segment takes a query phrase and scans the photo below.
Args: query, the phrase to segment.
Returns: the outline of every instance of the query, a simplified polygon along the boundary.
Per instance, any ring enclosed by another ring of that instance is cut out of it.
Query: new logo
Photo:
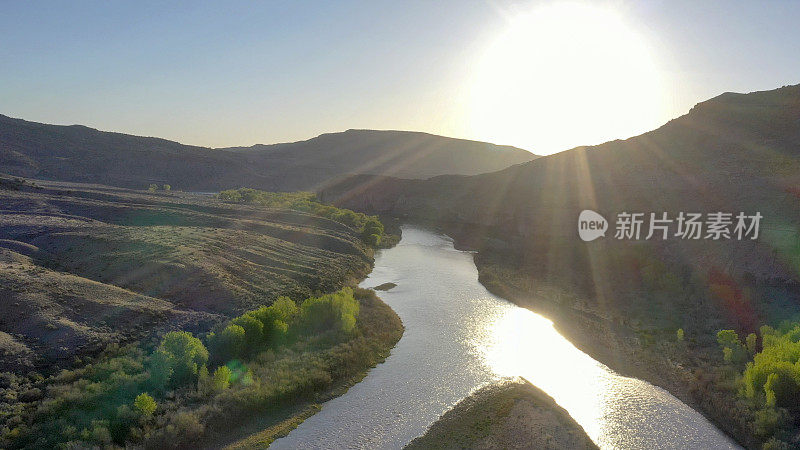
[[[584,241],[592,241],[602,236],[604,237],[607,229],[608,229],[608,222],[603,216],[591,210],[584,210],[579,214],[578,225],[578,231],[580,238]]]

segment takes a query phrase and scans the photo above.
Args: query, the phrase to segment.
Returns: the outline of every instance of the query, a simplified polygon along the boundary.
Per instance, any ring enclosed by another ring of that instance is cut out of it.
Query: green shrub
[[[212,385],[215,392],[219,392],[223,391],[229,387],[232,374],[232,371],[226,366],[219,366],[215,371],[212,380]]]
[[[89,440],[97,444],[110,444],[112,440],[111,434],[109,430],[109,425],[107,420],[96,420],[92,422],[92,427],[89,433]]]
[[[754,424],[754,433],[757,437],[766,438],[780,432],[780,430],[786,423],[788,418],[785,409],[767,408],[756,411]]]
[[[217,194],[217,198],[223,201],[233,203],[251,203],[270,207],[291,209],[306,212],[334,220],[350,227],[359,232],[363,242],[370,246],[377,247],[383,239],[384,233],[384,227],[379,218],[375,216],[369,216],[346,209],[325,205],[317,201],[315,194],[307,192],[277,193],[257,190],[249,188],[240,188],[222,191]]]
[[[156,411],[157,405],[155,401],[151,396],[146,393],[140,393],[136,398],[133,403],[135,409],[143,416],[150,416]]]
[[[336,293],[306,299],[300,306],[300,314],[303,328],[307,332],[319,332],[336,331],[350,333],[354,330],[356,321],[359,311],[359,303],[353,296],[353,291],[349,288],[344,288]]]
[[[148,437],[145,443],[145,447],[150,448],[164,448],[187,447],[182,443],[196,442],[202,435],[205,428],[201,421],[197,413],[186,411],[180,411],[169,417],[168,421],[165,425],[160,427]]]
[[[747,359],[747,353],[736,332],[732,330],[720,330],[717,334],[717,340],[722,349],[725,362],[738,365],[744,363]]]
[[[773,437],[766,442],[762,445],[762,450],[788,450],[791,448],[788,443],[784,442]]]
[[[748,398],[756,400],[768,406],[788,406],[797,404],[800,399],[800,354],[800,336],[796,336],[795,329],[783,334],[767,334],[762,339],[763,350],[755,355],[752,362],[748,362],[742,376],[742,381],[744,385],[744,395]]]
[[[207,396],[216,395],[224,391],[229,388],[232,377],[232,373],[231,369],[224,365],[217,368],[213,374],[214,375],[209,375],[208,369],[205,367],[201,368],[198,379],[198,391],[203,395]]]

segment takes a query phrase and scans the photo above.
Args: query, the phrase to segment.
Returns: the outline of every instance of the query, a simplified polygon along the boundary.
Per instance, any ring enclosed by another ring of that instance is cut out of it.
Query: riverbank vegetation
[[[749,333],[743,341],[734,330],[720,330],[717,335],[723,358],[729,367],[726,379],[732,389],[735,388],[738,396],[752,413],[753,419],[753,433],[764,442],[763,447],[768,449],[793,448],[797,446],[797,427],[800,416],[800,323],[788,321],[784,321],[776,328],[766,325],[760,327],[759,333]]]
[[[311,401],[342,382],[363,372],[383,359],[403,333],[399,318],[369,290],[345,288],[335,293],[309,297],[299,302],[283,297],[268,306],[247,312],[201,337],[181,330],[167,333],[156,348],[149,351],[137,346],[111,346],[93,362],[78,369],[62,371],[52,377],[31,382],[5,376],[5,387],[22,382],[29,386],[23,393],[30,398],[45,397],[43,401],[24,405],[10,417],[5,417],[0,446],[12,448],[51,448],[61,445],[77,447],[105,446],[184,447],[189,448],[255,414],[273,413],[279,419],[280,411]]]
[[[273,208],[282,208],[305,212],[330,219],[339,222],[357,230],[364,242],[372,247],[387,248],[396,244],[399,240],[399,236],[385,233],[383,222],[376,216],[370,216],[350,210],[324,204],[318,201],[316,194],[309,192],[270,192],[247,188],[241,188],[221,191],[216,197],[225,202],[255,204]]]

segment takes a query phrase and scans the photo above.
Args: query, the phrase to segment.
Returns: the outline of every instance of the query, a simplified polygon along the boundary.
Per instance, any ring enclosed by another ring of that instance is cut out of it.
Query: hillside
[[[313,190],[345,175],[363,173],[396,176],[404,178],[424,178],[445,174],[475,174],[493,171],[532,159],[534,155],[520,149],[419,133],[387,131],[352,130],[341,133],[326,134],[313,139],[288,144],[260,145],[245,149],[215,149],[185,145],[168,140],[100,131],[79,125],[63,126],[36,123],[0,115],[0,172],[18,176],[53,180],[102,184],[140,189],[152,184],[169,184],[178,189],[188,191],[213,191],[244,186],[273,191]]]
[[[684,401],[696,407],[742,443],[754,447],[772,437],[791,440],[799,429],[800,411],[790,411],[790,423],[779,422],[767,429],[755,427],[754,413],[764,406],[758,399],[739,400],[734,375],[744,370],[744,362],[724,361],[715,336],[720,329],[733,329],[742,337],[762,327],[800,319],[800,89],[799,85],[746,94],[726,93],[699,104],[687,114],[641,136],[570,150],[492,173],[473,176],[443,176],[421,181],[365,176],[353,177],[323,191],[323,198],[349,208],[400,217],[440,227],[456,239],[458,245],[479,250],[476,259],[482,283],[496,293],[549,316],[572,342],[618,371],[664,386]],[[665,213],[674,220],[680,212],[762,214],[758,239],[687,240],[675,236],[675,223],[668,239],[646,239],[650,213]],[[596,210],[610,222],[606,237],[584,243],[577,234],[578,216],[583,209]],[[640,239],[615,239],[616,218],[622,212],[647,214]],[[686,343],[677,342],[676,330],[685,333]]]
[[[236,151],[245,156],[255,166],[262,167],[279,183],[289,185],[300,183],[299,185],[321,187],[320,181],[329,179],[332,174],[371,174],[410,179],[423,179],[445,174],[472,175],[499,170],[514,164],[530,161],[535,155],[515,147],[495,145],[481,142],[442,137],[425,133],[401,131],[349,130],[342,133],[329,133],[309,140],[292,143],[225,149]]]
[[[111,343],[151,337],[170,329],[205,330],[233,314],[268,302],[280,295],[304,297],[316,291],[331,291],[354,279],[362,277],[370,268],[371,256],[354,231],[340,223],[299,212],[222,203],[210,197],[180,193],[135,191],[96,185],[43,182],[16,184],[6,180],[0,188],[0,298],[2,304],[0,361],[5,368],[49,368],[53,365],[70,365],[74,357],[93,353]]]
[[[800,84],[771,91],[746,94],[727,93],[695,106],[689,113],[653,131],[634,138],[570,150],[496,172],[471,177],[443,176],[423,181],[399,180],[381,177],[352,177],[323,192],[324,197],[354,208],[485,230],[500,241],[474,241],[473,246],[501,245],[527,252],[539,252],[542,245],[577,245],[582,251],[614,243],[608,239],[586,245],[577,239],[577,216],[583,208],[597,211],[610,220],[612,234],[615,215],[621,212],[669,212],[673,218],[681,211],[742,211],[763,214],[762,237],[757,243],[732,240],[723,243],[669,241],[667,251],[676,251],[693,263],[708,268],[710,263],[739,274],[749,272],[758,277],[774,276],[786,281],[797,279],[797,263],[787,245],[800,222],[800,207],[797,201],[800,189]],[[574,261],[547,261],[548,270],[558,273],[572,267]],[[749,258],[731,258],[743,251]]]
[[[218,197],[165,190],[141,191],[95,185],[0,177],[0,448],[199,448],[202,442],[252,434],[251,423],[270,430],[284,423],[297,424],[320,409],[315,402],[339,396],[387,356],[404,331],[399,317],[371,291],[351,287],[371,269],[374,246],[386,236],[378,219],[316,203],[312,194],[263,194],[273,201],[269,204],[234,203]]]

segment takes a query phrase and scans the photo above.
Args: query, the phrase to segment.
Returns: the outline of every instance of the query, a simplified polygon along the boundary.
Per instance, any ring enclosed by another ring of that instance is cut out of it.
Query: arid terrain
[[[387,355],[404,331],[400,319],[371,291],[350,289],[371,270],[375,243],[392,241],[377,219],[315,203],[311,194],[271,194],[273,206],[243,202],[225,202],[211,195],[176,192],[162,186],[144,192],[98,185],[43,181],[4,176],[0,177],[0,427],[0,447],[41,448],[63,445],[80,447],[95,446],[193,447],[231,433],[237,439],[282,423],[299,424],[318,402],[339,395]],[[225,422],[235,415],[242,430]],[[302,203],[298,210],[287,207],[289,200]],[[330,217],[301,210],[303,205]],[[246,428],[255,418],[261,429]]]
[[[300,296],[334,290],[350,280],[362,277],[369,269],[371,254],[347,226],[308,214],[221,203],[208,196],[165,191],[154,193],[90,185],[63,183],[5,181],[0,193],[0,240],[2,288],[4,367],[34,368],[56,362],[66,368],[85,350],[96,350],[110,342],[119,342],[170,329],[207,329],[224,318],[280,295]]]

